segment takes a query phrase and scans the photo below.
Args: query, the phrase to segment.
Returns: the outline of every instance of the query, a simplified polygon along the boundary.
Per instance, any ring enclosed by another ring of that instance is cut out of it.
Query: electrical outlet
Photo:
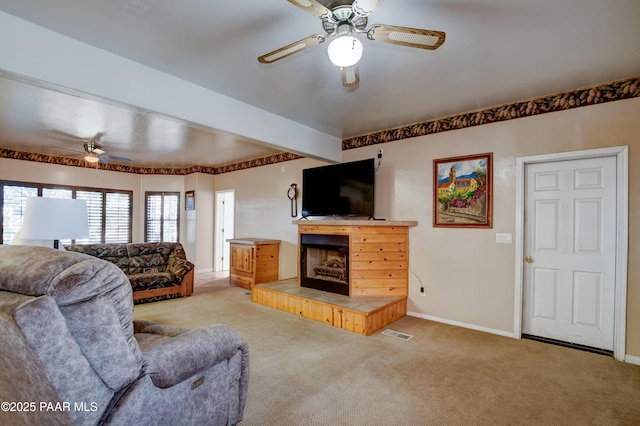
[[[508,233],[497,233],[496,236],[496,243],[505,244],[512,244],[512,234]]]
[[[377,153],[377,158],[380,159],[383,157],[383,150],[381,149],[379,149]]]
[[[420,287],[420,295],[422,296],[426,296],[425,289],[424,287]]]

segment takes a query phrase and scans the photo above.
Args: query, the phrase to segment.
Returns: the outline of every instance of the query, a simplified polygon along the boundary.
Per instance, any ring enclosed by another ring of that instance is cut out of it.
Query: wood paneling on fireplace
[[[408,225],[404,222],[399,225],[384,222],[368,221],[358,221],[352,225],[328,224],[323,224],[298,224],[298,234],[346,235],[350,237],[349,276],[350,296],[354,297],[363,296],[408,296],[408,257],[409,247],[408,226],[414,226],[412,221]]]

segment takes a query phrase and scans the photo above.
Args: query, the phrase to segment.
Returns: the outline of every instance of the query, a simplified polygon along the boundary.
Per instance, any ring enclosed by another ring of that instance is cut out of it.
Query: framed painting
[[[195,210],[195,191],[191,190],[193,191],[186,191],[185,194],[185,210],[189,211],[191,210]]]
[[[440,159],[435,159],[433,166],[434,180],[433,207],[433,227],[480,228],[492,228],[492,194],[493,178],[492,161],[493,153],[480,154]]]

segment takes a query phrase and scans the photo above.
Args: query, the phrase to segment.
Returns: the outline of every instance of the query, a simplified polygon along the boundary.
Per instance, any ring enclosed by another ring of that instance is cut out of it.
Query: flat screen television
[[[336,164],[303,170],[302,189],[302,217],[315,216],[365,216],[371,219],[374,215],[374,196],[375,184],[374,180],[375,168],[375,160],[373,158],[359,161]]]

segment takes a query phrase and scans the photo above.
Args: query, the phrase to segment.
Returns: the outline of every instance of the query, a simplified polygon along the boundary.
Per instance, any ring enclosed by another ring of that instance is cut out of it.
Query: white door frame
[[[516,258],[515,269],[514,338],[521,338],[522,330],[524,271],[524,231],[525,195],[525,166],[529,164],[548,162],[615,156],[617,161],[616,190],[617,194],[616,217],[616,246],[614,336],[614,356],[616,360],[624,361],[626,346],[626,313],[627,291],[628,234],[628,146],[623,146],[606,148],[549,154],[516,158],[516,223],[515,248]]]
[[[234,238],[235,234],[235,217],[228,218],[224,211],[231,209],[232,217],[235,213],[235,189],[229,190],[221,190],[215,192],[215,204],[214,249],[214,271],[219,271],[228,270],[228,268],[225,269],[225,261],[228,265],[230,254],[228,254],[224,262],[222,259],[226,243],[226,239]],[[219,202],[221,198],[225,198],[225,207],[220,207]],[[228,198],[231,198],[232,203],[229,208],[228,202]],[[234,224],[231,228],[227,226],[229,221]],[[222,234],[222,229],[225,229],[224,236]]]

